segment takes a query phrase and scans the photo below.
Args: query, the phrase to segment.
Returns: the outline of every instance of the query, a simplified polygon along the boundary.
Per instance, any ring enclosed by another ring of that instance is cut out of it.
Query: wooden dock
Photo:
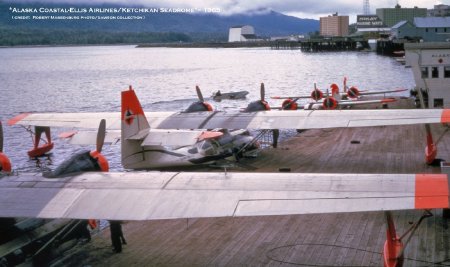
[[[248,266],[382,266],[382,249],[386,235],[386,226],[383,212],[367,212],[365,213],[351,213],[235,218],[187,219],[136,222],[128,222],[123,225],[123,231],[128,243],[121,254],[112,253],[109,229],[98,234],[90,243],[72,250],[61,259],[56,266]],[[263,150],[257,159],[246,159],[241,162],[256,167],[256,171],[277,172],[281,168],[288,168],[293,172],[362,173],[440,173],[440,167],[425,165],[424,159],[425,133],[423,126],[402,126],[323,130],[310,130],[299,134],[281,143],[277,149]],[[425,220],[413,236],[405,252],[405,266],[450,266],[450,246],[448,228],[448,220],[443,218],[441,210],[435,210],[432,217]],[[432,127],[435,139],[442,137],[438,145],[438,158],[450,160],[450,137],[443,126],[437,125]],[[402,235],[421,215],[422,211],[403,211],[394,213],[398,234]]]

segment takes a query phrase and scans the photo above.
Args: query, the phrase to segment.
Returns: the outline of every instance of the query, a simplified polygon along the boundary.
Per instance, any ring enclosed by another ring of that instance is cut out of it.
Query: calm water
[[[411,69],[406,69],[391,58],[378,56],[374,53],[343,52],[337,53],[303,53],[299,51],[279,51],[267,49],[213,49],[147,48],[137,49],[132,46],[111,46],[105,47],[13,48],[0,49],[0,118],[5,126],[8,119],[22,112],[69,112],[120,111],[120,91],[132,84],[146,110],[180,110],[188,106],[190,102],[182,99],[196,99],[195,85],[199,85],[205,97],[220,89],[223,92],[234,90],[246,90],[250,92],[246,100],[236,101],[224,101],[212,104],[218,109],[238,109],[246,106],[247,102],[259,98],[259,83],[265,82],[267,96],[309,94],[315,82],[319,88],[325,89],[332,83],[342,84],[343,77],[348,76],[350,86],[355,85],[361,89],[380,90],[415,87]],[[4,150],[11,158],[14,168],[23,171],[39,171],[35,160],[27,159],[26,152],[32,145],[30,134],[20,127],[4,126],[5,138]],[[75,147],[62,141],[56,140],[57,147],[49,160],[41,159],[41,166],[52,168],[58,163],[80,147]],[[104,151],[114,170],[120,170],[119,145],[111,146],[106,145]],[[273,106],[281,105],[278,101],[269,101]]]

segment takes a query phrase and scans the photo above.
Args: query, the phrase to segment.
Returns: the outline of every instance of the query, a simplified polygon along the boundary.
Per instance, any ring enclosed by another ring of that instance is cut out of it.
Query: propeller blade
[[[346,91],[347,93],[347,77],[344,77],[343,83],[344,87],[343,89],[345,94]]]
[[[1,121],[0,122],[0,153],[3,152],[3,129]]]
[[[264,83],[261,83],[260,93],[261,99],[261,101],[265,101],[265,88]]]
[[[204,102],[204,99],[200,89],[198,85],[197,84],[196,89],[197,95],[200,102]]]
[[[106,120],[104,119],[102,119],[99,125],[98,134],[97,132],[96,148],[97,152],[101,153],[102,148],[104,143],[106,132]]]

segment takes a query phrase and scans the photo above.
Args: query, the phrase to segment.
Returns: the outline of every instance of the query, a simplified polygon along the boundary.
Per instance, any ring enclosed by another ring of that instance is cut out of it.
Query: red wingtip
[[[450,123],[450,109],[445,109],[442,111],[441,118],[441,123]]]
[[[416,174],[415,193],[415,208],[418,209],[446,208],[449,208],[449,202],[448,198],[449,194],[448,185],[448,178],[446,174]]]
[[[12,118],[7,122],[9,126],[15,125],[16,123],[20,121],[32,113],[23,113],[21,114],[20,114]]]

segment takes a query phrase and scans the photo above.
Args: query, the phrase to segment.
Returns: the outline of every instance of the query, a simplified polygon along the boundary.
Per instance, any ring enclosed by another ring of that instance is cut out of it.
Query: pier
[[[127,243],[122,253],[116,254],[111,251],[110,233],[108,229],[95,236],[91,242],[74,250],[60,258],[57,266],[126,266],[130,265],[141,266],[306,266],[382,266],[381,252],[386,236],[386,225],[383,212],[374,212],[252,217],[196,219],[127,222],[122,226]],[[280,143],[279,148],[263,150],[258,158],[241,160],[241,164],[255,166],[257,172],[277,172],[281,169],[293,172],[335,173],[440,173],[441,169],[437,166],[428,166],[424,162],[425,131],[423,125],[342,129],[308,130]],[[448,230],[448,220],[442,217],[442,210],[435,210],[432,217],[425,220],[413,236],[405,251],[405,266],[434,266],[438,264],[449,264],[450,244]],[[393,211],[399,236],[403,234],[421,215],[422,211]],[[438,157],[449,160],[450,150],[450,138],[444,126],[433,124],[434,139],[442,137],[438,145]],[[413,106],[412,99],[402,99],[396,107]],[[232,171],[249,171],[243,167]]]

